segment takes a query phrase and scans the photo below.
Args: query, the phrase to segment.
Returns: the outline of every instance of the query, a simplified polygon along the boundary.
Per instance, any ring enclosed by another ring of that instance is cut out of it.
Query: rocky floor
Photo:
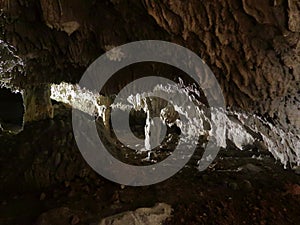
[[[232,149],[221,151],[212,165],[205,172],[199,172],[196,168],[197,154],[184,169],[168,180],[154,185],[141,187],[128,187],[113,183],[103,178],[92,171],[82,158],[73,137],[69,111],[63,115],[58,115],[52,120],[36,122],[25,127],[24,131],[17,135],[6,133],[0,134],[0,225],[27,225],[31,224],[48,225],[53,224],[58,225],[105,224],[102,219],[113,215],[146,207],[155,210],[160,202],[172,208],[171,216],[164,220],[163,225],[188,224],[186,225],[213,224],[299,224],[300,218],[299,210],[300,202],[300,176],[294,171],[290,169],[284,169],[282,165],[274,160],[270,154],[256,150],[239,151]],[[136,223],[139,224],[156,224],[152,218],[152,223]]]

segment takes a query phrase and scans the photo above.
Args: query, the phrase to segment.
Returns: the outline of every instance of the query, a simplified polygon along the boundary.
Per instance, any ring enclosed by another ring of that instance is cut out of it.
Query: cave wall
[[[62,81],[71,82],[78,82],[84,71],[92,61],[105,52],[115,46],[138,40],[155,39],[170,41],[186,47],[198,54],[211,68],[215,74],[224,92],[228,106],[237,107],[251,112],[255,111],[279,121],[284,128],[294,130],[300,127],[299,115],[300,59],[300,2],[296,0],[283,1],[279,0],[266,1],[250,0],[217,0],[207,1],[191,0],[187,1],[167,0],[158,1],[146,0],[141,1],[115,0],[96,1],[92,0],[5,0],[0,3],[3,10],[1,14],[2,30],[1,39],[16,47],[18,55],[24,60],[26,76],[17,76],[12,80],[13,84],[24,89],[40,84],[57,83]]]

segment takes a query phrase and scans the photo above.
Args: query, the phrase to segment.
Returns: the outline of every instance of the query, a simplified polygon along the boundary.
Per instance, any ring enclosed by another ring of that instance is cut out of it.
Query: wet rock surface
[[[286,169],[267,152],[255,148],[241,151],[231,148],[221,151],[218,156],[206,171],[201,172],[197,171],[197,162],[202,155],[198,152],[183,169],[170,179],[154,185],[142,187],[128,187],[113,183],[96,174],[85,162],[80,154],[73,137],[71,123],[67,116],[71,109],[59,107],[53,120],[34,122],[25,126],[25,130],[17,135],[6,134],[0,134],[1,186],[0,203],[0,224],[6,225],[21,224],[99,224],[103,219],[130,211],[132,212],[140,208],[152,208],[159,203],[166,203],[173,209],[172,216],[164,221],[164,225],[189,224],[294,224],[300,221],[299,210],[299,194],[300,176],[291,169]]]

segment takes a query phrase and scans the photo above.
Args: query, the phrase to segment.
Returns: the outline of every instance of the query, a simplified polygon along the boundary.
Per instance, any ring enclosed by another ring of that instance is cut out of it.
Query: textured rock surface
[[[1,38],[10,45],[1,43],[5,57],[11,61],[13,65],[1,64],[5,72],[1,82],[13,87],[25,90],[25,101],[26,108],[25,121],[37,120],[52,116],[48,88],[41,94],[43,101],[38,101],[36,90],[48,84],[64,81],[73,83],[78,81],[89,64],[104,52],[114,47],[131,41],[149,39],[160,39],[174,42],[191,49],[209,65],[215,74],[223,90],[226,100],[227,106],[250,113],[255,113],[270,121],[270,125],[279,129],[281,133],[266,129],[267,136],[271,136],[271,148],[277,148],[282,151],[282,132],[288,139],[286,145],[299,146],[291,142],[290,133],[297,136],[300,130],[300,108],[300,61],[299,2],[295,0],[283,1],[272,1],[260,3],[256,0],[235,0],[202,2],[195,0],[184,2],[171,0],[155,1],[145,0],[140,2],[134,1],[107,1],[60,0],[54,1],[40,0],[9,1],[5,0],[0,3],[3,9],[1,16],[3,31]],[[124,84],[143,73],[155,72],[155,66],[140,67],[141,70],[123,71],[122,76],[111,80],[104,91],[111,90],[119,91]],[[202,76],[198,79],[209,86],[209,81]],[[14,46],[18,56],[14,56],[9,45]],[[298,155],[299,149],[293,149]],[[119,55],[112,60],[119,60]],[[173,76],[178,77],[176,72]]]
[[[12,88],[27,90],[35,95],[34,88],[63,81],[76,84],[90,63],[104,52],[114,47],[131,41],[149,39],[167,40],[189,48],[206,61],[216,75],[226,97],[227,105],[251,113],[255,112],[267,119],[266,126],[259,127],[260,132],[271,137],[275,147],[279,147],[283,144],[289,146],[290,142],[283,141],[282,137],[299,134],[299,78],[300,71],[299,0],[273,0],[269,1],[247,0],[215,0],[207,1],[191,0],[187,1],[169,0],[153,1],[105,0],[101,1],[69,0],[2,0],[0,4],[0,39],[5,42],[0,41],[0,84]],[[134,189],[128,188],[122,189],[116,185],[95,175],[82,158],[73,137],[69,110],[65,110],[62,117],[57,117],[53,120],[36,121],[26,125],[24,132],[14,136],[0,132],[1,157],[0,184],[1,193],[0,224],[31,224],[43,211],[48,212],[45,216],[56,224],[63,222],[67,224],[80,223],[77,217],[70,217],[73,212],[72,207],[79,207],[81,211],[87,212],[92,216],[87,218],[79,217],[83,224],[89,224],[111,215],[145,206],[152,206],[157,202],[166,202],[174,207],[174,216],[166,223],[171,225],[178,224],[297,224],[299,220],[299,176],[292,171],[285,170],[263,151],[254,147],[247,151],[223,152],[214,164],[206,171],[200,174],[194,169],[195,161],[181,173],[164,182],[149,187]],[[144,66],[138,71],[127,71],[118,79],[114,79],[107,88],[116,91],[127,81],[152,70],[155,66]],[[36,191],[47,187],[45,200],[41,201]],[[45,102],[50,102],[47,88],[42,95]],[[47,117],[48,105],[44,105],[45,109],[32,110],[32,113],[43,111]],[[249,121],[249,126],[258,122],[254,119]],[[28,190],[32,190],[32,197],[28,198]],[[279,133],[273,132],[272,127],[278,128]],[[249,167],[249,163],[255,165],[256,169]],[[111,59],[118,60],[122,55]],[[243,159],[242,154],[248,155]]]
[[[105,218],[97,225],[122,225],[126,224],[135,225],[158,225],[163,224],[164,221],[171,216],[172,209],[170,205],[164,203],[160,203],[158,204],[152,208],[140,208],[134,211],[121,213],[107,218]]]
[[[159,39],[172,41],[187,47],[199,54],[214,71],[225,93],[228,105],[241,107],[249,111],[257,110],[262,114],[268,113],[273,118],[279,117],[280,122],[286,125],[286,121],[294,122],[296,116],[292,113],[285,114],[286,103],[295,97],[299,103],[299,53],[300,49],[299,34],[299,2],[295,0],[289,0],[287,5],[282,1],[258,3],[254,0],[212,1],[208,2],[194,1],[184,2],[168,0],[160,1],[146,1],[138,2],[116,1],[87,2],[78,0],[74,1],[61,0],[57,1],[35,0],[17,1],[2,1],[3,10],[2,19],[5,25],[3,39],[16,47],[19,55],[26,63],[27,79],[20,78],[13,81],[18,85],[23,86],[27,84],[46,82],[70,81],[74,82],[78,80],[87,66],[98,56],[110,46],[117,46],[133,40],[150,39]]]
[[[24,105],[26,110],[25,111],[24,122],[26,123],[32,121],[42,120],[44,119],[53,118],[53,109],[52,104],[50,98],[50,85],[46,84],[42,85],[34,85],[29,87],[27,86],[23,93]]]
[[[240,151],[230,148],[225,151],[221,151],[214,163],[205,171],[201,172],[197,170],[197,162],[201,157],[201,147],[183,170],[164,182],[144,187],[125,187],[110,181],[94,173],[90,167],[86,164],[77,147],[73,136],[70,118],[70,109],[59,108],[54,104],[55,112],[54,119],[33,122],[25,126],[25,131],[15,135],[4,134],[0,133],[0,179],[0,225],[31,225],[35,223],[40,215],[44,213],[45,222],[57,221],[55,225],[60,223],[59,219],[67,224],[75,223],[92,225],[97,224],[104,218],[123,212],[132,211],[142,207],[152,207],[159,202],[165,202],[174,208],[171,218],[165,221],[166,225],[199,224],[235,224],[258,224],[262,221],[267,221],[273,224],[297,224],[299,220],[299,195],[294,195],[293,187],[299,184],[299,176],[293,171],[288,169],[284,170],[282,166],[274,160],[270,153],[256,148],[250,150]],[[67,210],[59,210],[67,206]]]
[[[36,225],[65,225],[69,224],[71,225],[75,225],[79,223],[79,219],[75,212],[70,209],[66,207],[60,207],[62,208],[57,208],[44,213],[41,215],[39,217],[36,222]]]
[[[288,0],[289,12],[289,29],[294,32],[300,32],[300,5],[299,1],[295,0]]]

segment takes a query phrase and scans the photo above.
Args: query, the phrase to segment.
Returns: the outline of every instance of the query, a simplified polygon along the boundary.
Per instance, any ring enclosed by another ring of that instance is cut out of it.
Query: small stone
[[[295,174],[300,175],[300,166],[297,166],[292,169],[294,170]]]
[[[75,225],[79,223],[80,221],[79,217],[77,215],[73,215],[75,216],[72,216],[71,223],[71,225]]]
[[[46,197],[46,195],[43,191],[43,194],[42,192],[39,199],[41,200],[39,201],[43,201]]]
[[[69,181],[65,181],[64,183],[66,188],[68,188],[70,186],[70,182]]]

